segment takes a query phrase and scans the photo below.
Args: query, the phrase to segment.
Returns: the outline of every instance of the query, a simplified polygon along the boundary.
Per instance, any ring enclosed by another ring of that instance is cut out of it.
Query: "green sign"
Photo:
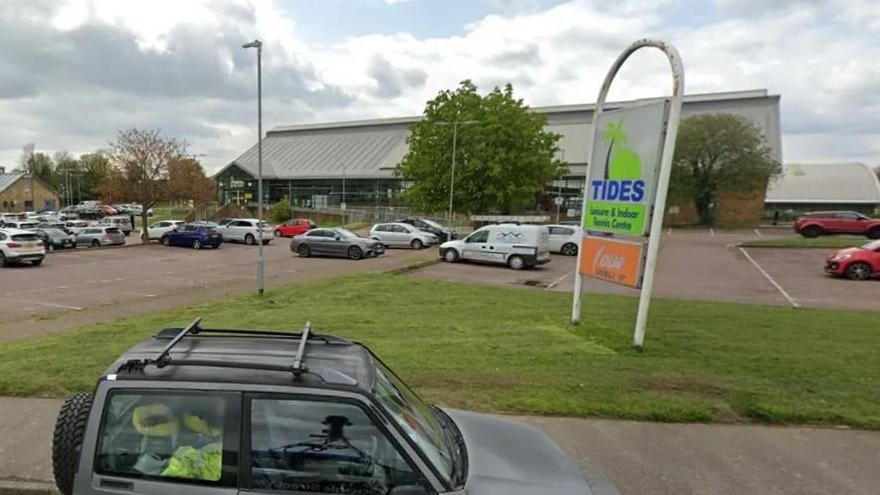
[[[585,229],[636,236],[641,236],[645,234],[650,223],[648,216],[656,189],[656,174],[662,148],[661,137],[666,101],[654,103],[603,113],[598,119],[596,137],[591,158],[590,172],[586,188],[583,225]]]

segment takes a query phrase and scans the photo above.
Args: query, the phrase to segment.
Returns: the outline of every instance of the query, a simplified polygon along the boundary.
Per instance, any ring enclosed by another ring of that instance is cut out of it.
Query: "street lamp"
[[[462,121],[457,119],[452,121],[441,121],[434,124],[444,126],[453,125],[453,140],[452,149],[451,172],[450,186],[449,209],[449,218],[451,222],[453,219],[453,208],[454,188],[455,174],[456,158],[457,134],[458,126],[463,125],[470,125],[480,123],[478,120],[474,120]]]
[[[257,70],[258,108],[258,227],[257,231],[258,237],[257,272],[257,287],[258,293],[261,297],[264,292],[264,268],[263,245],[263,208],[262,167],[262,139],[261,70],[261,62],[262,42],[259,40],[255,40],[241,46],[246,49],[256,48],[257,52]]]

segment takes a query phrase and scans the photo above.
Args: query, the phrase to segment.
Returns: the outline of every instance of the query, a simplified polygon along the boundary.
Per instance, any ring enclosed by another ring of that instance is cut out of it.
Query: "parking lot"
[[[18,266],[1,269],[4,294],[0,301],[0,340],[62,330],[68,326],[56,321],[62,316],[72,321],[71,325],[108,321],[123,316],[187,305],[214,298],[256,290],[255,280],[257,247],[226,243],[218,250],[168,247],[156,244],[118,248],[90,249],[50,253],[41,267]],[[354,261],[346,259],[314,258],[300,258],[289,251],[289,239],[275,239],[265,249],[266,287],[271,287],[303,281],[374,270],[387,270],[435,256],[435,250],[414,251],[407,249],[389,250],[381,257]],[[9,324],[33,316],[39,317],[25,325]]]
[[[784,305],[800,307],[835,308],[873,310],[880,309],[880,281],[856,282],[828,277],[823,271],[824,257],[833,250],[817,249],[739,248],[737,244],[747,240],[795,235],[787,231],[773,229],[761,230],[735,230],[685,229],[664,231],[659,256],[654,293],[656,297],[668,298]],[[433,265],[416,271],[412,275],[443,280],[535,288],[545,290],[572,291],[576,258],[554,254],[551,263],[531,269],[516,271],[504,267],[466,263]],[[583,289],[587,293],[607,293],[637,296],[639,291],[585,276]]]

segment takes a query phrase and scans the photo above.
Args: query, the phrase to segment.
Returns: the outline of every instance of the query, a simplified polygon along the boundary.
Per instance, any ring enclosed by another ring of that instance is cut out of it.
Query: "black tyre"
[[[411,247],[416,250],[421,250],[424,246],[423,242],[419,239],[413,239],[411,243]]]
[[[283,237],[283,235],[281,231],[279,230],[275,230],[274,233],[274,237],[277,238]]]
[[[5,256],[1,251],[0,254],[0,267],[4,267],[8,266],[8,262]]]
[[[562,246],[560,251],[564,255],[569,256],[573,256],[577,255],[578,249],[577,245],[573,243],[567,243]]]
[[[79,461],[81,446],[93,401],[93,393],[76,393],[68,398],[63,404],[58,414],[53,437],[52,452],[53,473],[58,490],[64,495],[72,495],[74,480]]]
[[[197,250],[202,248],[201,242],[197,239],[194,239],[192,244],[192,248]]]
[[[31,261],[31,264],[34,266],[39,266],[42,264],[43,260],[44,259],[37,259],[39,260],[35,260]]]
[[[245,237],[245,243],[248,245],[255,245],[256,241],[255,237],[251,234],[247,234]]]
[[[509,256],[507,263],[509,267],[515,270],[520,270],[526,267],[525,262],[523,258],[517,255]]]
[[[96,239],[91,242],[90,246],[94,248],[99,247],[101,246],[100,241],[99,241]]]
[[[167,236],[163,236],[161,239],[161,243],[165,246],[170,246],[170,240]]]
[[[852,280],[866,280],[872,277],[873,270],[869,264],[861,262],[856,262],[847,267],[845,271],[846,277]]]
[[[808,226],[801,230],[801,236],[808,238],[815,238],[822,234],[822,231],[820,227],[813,225]]]
[[[876,227],[871,229],[867,232],[867,237],[871,239],[880,239],[880,227]]]
[[[348,257],[353,260],[358,260],[362,258],[363,257],[363,253],[362,249],[357,246],[351,246],[348,250]]]
[[[458,252],[454,249],[447,249],[443,254],[443,258],[444,262],[453,263],[459,261],[459,256]]]
[[[301,244],[297,249],[297,254],[301,257],[309,257],[310,255],[310,249],[308,245],[305,244]]]

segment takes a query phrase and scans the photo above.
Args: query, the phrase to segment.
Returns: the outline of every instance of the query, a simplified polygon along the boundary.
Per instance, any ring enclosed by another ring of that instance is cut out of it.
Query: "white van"
[[[445,242],[440,247],[440,255],[445,262],[455,262],[459,260],[504,264],[516,270],[550,262],[549,239],[548,227],[541,225],[499,224],[485,226],[475,231],[464,239]]]

